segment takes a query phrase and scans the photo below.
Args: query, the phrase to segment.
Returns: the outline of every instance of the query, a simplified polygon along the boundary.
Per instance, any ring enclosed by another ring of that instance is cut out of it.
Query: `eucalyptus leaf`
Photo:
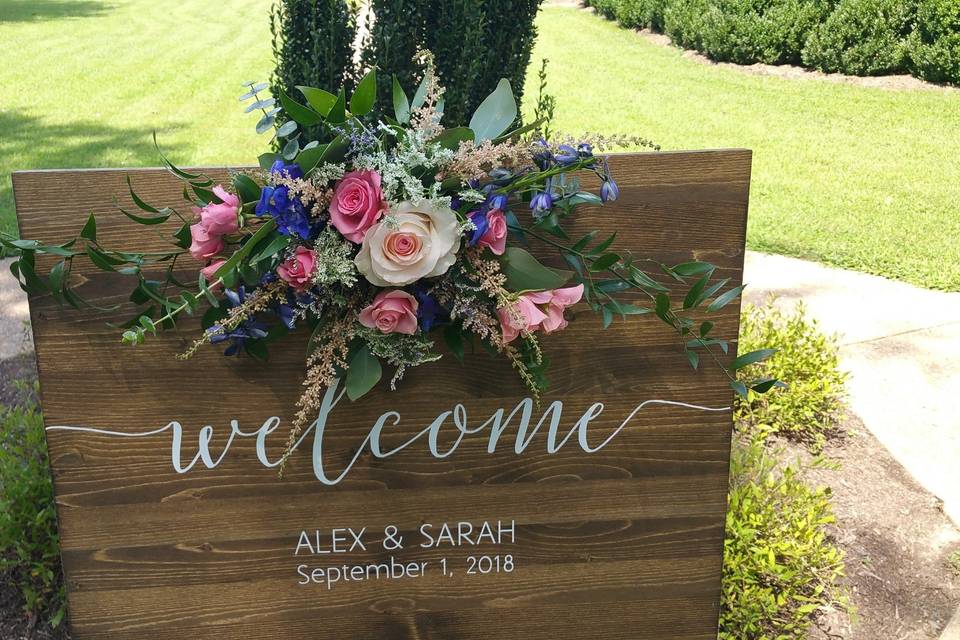
[[[505,79],[501,79],[493,93],[483,100],[472,117],[469,126],[474,131],[477,143],[496,138],[505,132],[517,118],[517,105],[509,81]]]

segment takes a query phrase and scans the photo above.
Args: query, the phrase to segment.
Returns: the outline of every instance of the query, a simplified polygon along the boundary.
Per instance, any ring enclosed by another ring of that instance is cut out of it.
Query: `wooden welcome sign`
[[[130,310],[81,312],[61,308],[47,295],[30,299],[47,435],[54,475],[71,625],[76,640],[291,639],[555,639],[708,640],[716,637],[728,472],[732,393],[720,368],[690,369],[675,333],[648,317],[617,321],[608,330],[587,310],[566,331],[544,338],[552,363],[551,392],[535,407],[506,363],[480,350],[460,365],[450,358],[407,374],[397,393],[383,385],[355,404],[332,391],[280,480],[276,472],[302,379],[304,339],[279,342],[269,363],[225,357],[208,347],[187,363],[174,358],[196,335],[167,332],[136,348],[121,346],[117,331],[104,323],[128,317]],[[749,151],[619,155],[611,160],[622,198],[606,207],[582,212],[571,233],[619,231],[618,245],[667,263],[708,259],[736,286],[741,278],[750,171]],[[103,194],[124,194],[127,173],[145,200],[166,205],[179,201],[181,185],[163,170],[24,171],[13,176],[22,236],[59,243],[77,233],[91,211],[98,215],[100,239],[114,248],[142,248],[151,231],[130,224]],[[104,307],[125,301],[115,275],[78,267],[79,292]],[[735,339],[738,329],[737,304],[718,314],[716,334]]]

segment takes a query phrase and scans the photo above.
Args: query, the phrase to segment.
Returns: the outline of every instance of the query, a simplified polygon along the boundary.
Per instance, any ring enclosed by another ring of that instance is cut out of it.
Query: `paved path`
[[[904,467],[927,489],[944,502],[944,511],[960,525],[960,336],[960,294],[925,290],[904,283],[791,258],[749,252],[746,267],[747,299],[758,303],[771,293],[779,296],[779,304],[790,305],[802,299],[825,331],[840,334],[842,368],[852,373],[848,385],[851,409]]]
[[[16,282],[9,270],[10,259],[0,260],[0,361],[12,357],[22,352],[32,350],[32,339],[27,322],[29,314],[26,296]]]

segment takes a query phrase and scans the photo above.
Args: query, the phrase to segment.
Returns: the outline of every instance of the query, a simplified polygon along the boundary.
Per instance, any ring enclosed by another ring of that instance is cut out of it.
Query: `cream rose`
[[[361,249],[355,260],[356,268],[373,284],[381,287],[409,285],[423,278],[439,276],[445,273],[454,262],[461,241],[456,215],[451,209],[426,202],[416,203],[404,202],[391,210],[386,218],[371,227],[364,236]]]

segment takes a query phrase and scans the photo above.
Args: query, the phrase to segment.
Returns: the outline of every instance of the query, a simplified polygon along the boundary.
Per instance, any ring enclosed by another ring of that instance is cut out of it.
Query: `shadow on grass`
[[[86,120],[55,123],[16,110],[0,111],[0,231],[17,235],[11,173],[18,170],[41,169],[105,168],[121,166],[138,167],[160,166],[161,162],[152,141],[153,128],[146,126],[119,127]],[[165,144],[163,140],[170,137],[172,131],[179,129],[180,125],[167,125],[159,139],[164,151],[176,155],[179,146]]]
[[[7,22],[30,22],[66,18],[93,17],[101,15],[114,7],[105,3],[93,0],[0,0],[0,24]]]

